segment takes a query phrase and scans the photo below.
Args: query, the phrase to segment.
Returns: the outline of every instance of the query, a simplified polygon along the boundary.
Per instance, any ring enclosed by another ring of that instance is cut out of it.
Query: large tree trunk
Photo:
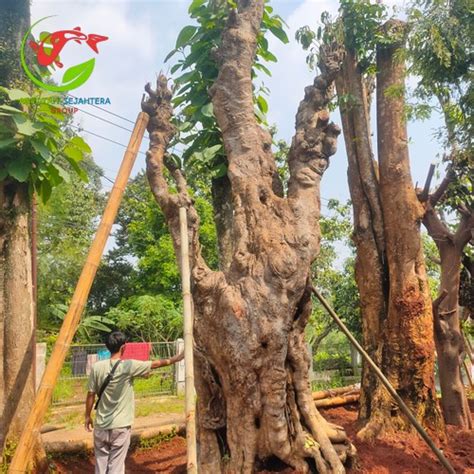
[[[34,398],[35,389],[34,385],[33,364],[35,338],[34,333],[34,310],[32,286],[29,222],[30,201],[28,193],[28,185],[8,179],[0,183],[0,369],[1,373],[0,390],[0,450],[8,437],[14,439],[20,434],[30,407]],[[0,85],[8,87],[20,86],[24,78],[20,63],[20,43],[30,24],[29,0],[0,0]]]
[[[404,68],[402,63],[395,62],[393,56],[398,46],[379,51],[378,60],[377,105],[378,147],[380,166],[374,161],[371,144],[370,117],[368,82],[359,69],[355,52],[346,50],[341,72],[336,79],[338,97],[350,97],[349,101],[341,106],[341,115],[348,158],[348,178],[354,214],[354,240],[357,251],[355,274],[360,294],[364,345],[375,362],[379,365],[417,417],[426,427],[441,427],[436,402],[433,377],[434,347],[429,294],[421,249],[419,223],[423,210],[419,204],[411,182],[403,108],[404,100],[399,91],[404,87]],[[388,430],[409,428],[407,420],[399,413],[388,393],[368,367],[363,367],[359,418],[366,423],[358,435],[365,439],[371,439]]]
[[[445,423],[468,429],[472,429],[472,420],[461,374],[462,360],[464,356],[464,343],[460,325],[459,302],[460,271],[464,247],[471,238],[474,227],[474,212],[467,210],[463,212],[457,231],[454,233],[441,221],[433,207],[435,203],[428,199],[427,208],[423,221],[430,235],[435,242],[439,250],[441,262],[441,270],[440,295],[433,305],[434,329],[438,364],[438,368],[442,397],[441,404]]]
[[[357,250],[355,266],[355,276],[360,296],[362,320],[362,332],[364,347],[374,361],[381,367],[381,325],[386,316],[388,270],[386,266],[382,211],[379,193],[379,186],[376,167],[373,157],[370,134],[369,119],[368,92],[353,52],[346,51],[341,71],[335,79],[338,97],[351,96],[350,104],[340,107],[345,142],[348,159],[348,181],[353,209],[354,223],[353,239]],[[377,379],[371,368],[364,362],[362,374],[359,418],[363,420],[369,419],[372,412],[372,396],[377,383]]]
[[[391,44],[378,47],[377,55],[377,120],[380,191],[383,215],[386,252],[389,271],[389,295],[387,316],[382,325],[382,367],[385,374],[417,418],[425,426],[439,431],[443,426],[436,400],[434,381],[434,353],[432,308],[420,237],[420,224],[424,211],[417,198],[411,179],[403,92],[406,67],[400,57],[401,41],[395,40]],[[372,412],[368,423],[360,433],[361,437],[371,438],[387,429],[406,429],[410,426],[407,420],[394,405],[387,391],[378,383],[372,399]],[[391,21],[386,24],[387,33],[393,38],[403,36],[404,25],[400,22]]]
[[[29,229],[29,216],[30,202],[27,185],[11,181],[0,182],[0,342],[2,377],[0,432],[0,446],[4,446],[7,437],[13,439],[20,435],[33,400],[35,392],[33,371],[34,341],[34,313],[31,271],[31,255]]]
[[[322,66],[322,74],[307,88],[297,114],[296,131],[289,157],[290,179],[287,198],[279,196],[274,181],[276,170],[269,133],[258,126],[253,112],[251,71],[263,9],[263,0],[247,1],[241,0],[237,11],[231,12],[217,56],[220,72],[211,92],[216,117],[223,134],[233,201],[232,237],[233,253],[230,268],[215,273],[209,269],[201,256],[198,237],[199,219],[187,193],[184,177],[163,155],[172,135],[170,97],[164,76],[159,78],[157,92],[147,87],[150,98],[142,107],[150,114],[150,150],[147,157],[147,171],[152,190],[166,217],[177,254],[180,250],[178,206],[188,207],[195,320],[195,369],[198,410],[199,462],[203,473],[232,472],[250,473],[268,458],[276,457],[300,472],[307,472],[311,463],[320,472],[345,472],[342,463],[353,454],[353,448],[342,429],[329,424],[321,417],[312,400],[309,379],[309,357],[304,339],[304,329],[311,312],[310,267],[319,250],[320,180],[335,149],[339,128],[330,122],[326,108],[331,96],[331,86],[339,64],[338,52],[329,51]],[[176,182],[179,194],[170,194],[163,172],[165,165]]]

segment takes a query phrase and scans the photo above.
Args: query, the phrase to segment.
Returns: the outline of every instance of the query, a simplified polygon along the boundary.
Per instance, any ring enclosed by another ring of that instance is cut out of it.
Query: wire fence
[[[92,344],[88,345],[73,345],[70,349],[54,391],[52,405],[72,405],[84,402],[87,392],[88,378],[93,364],[98,361],[110,358],[110,353],[103,344]],[[176,393],[175,366],[168,366],[153,370],[147,378],[135,378],[134,383],[134,391],[137,398],[152,396],[171,395]],[[154,342],[150,343],[128,343],[124,355],[124,359],[152,360],[169,358],[176,354],[176,342]]]

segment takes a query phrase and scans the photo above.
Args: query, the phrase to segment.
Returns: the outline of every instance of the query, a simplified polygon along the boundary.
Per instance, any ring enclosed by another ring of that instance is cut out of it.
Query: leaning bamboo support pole
[[[190,281],[189,246],[187,219],[187,212],[186,208],[179,208],[180,229],[181,251],[181,271],[184,317],[184,343],[185,365],[185,404],[186,426],[187,454],[187,472],[193,474],[197,473],[197,457],[196,434],[195,407],[194,370],[193,353],[193,320]]]
[[[374,371],[374,372],[397,403],[402,411],[412,424],[437,457],[446,470],[452,474],[456,474],[456,472],[442,452],[434,443],[427,433],[398,394],[389,381],[368,354],[354,337],[342,321],[315,287],[311,287],[312,291],[320,302],[330,315],[342,331]]]
[[[84,266],[80,276],[67,313],[65,317],[41,382],[32,408],[29,414],[8,472],[12,473],[27,472],[34,450],[34,446],[51,400],[53,390],[58,378],[73,338],[75,334],[93,282],[109,235],[117,214],[122,197],[133,167],[149,118],[146,113],[140,112],[138,116],[118,174],[111,192],[101,221],[91,246]]]

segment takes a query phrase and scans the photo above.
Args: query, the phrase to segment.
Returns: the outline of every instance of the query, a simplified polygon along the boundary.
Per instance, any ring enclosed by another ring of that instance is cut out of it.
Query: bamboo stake
[[[189,244],[188,240],[187,209],[182,206],[179,210],[180,228],[181,252],[181,270],[184,318],[184,342],[185,364],[185,404],[186,426],[187,454],[187,472],[193,474],[197,474],[197,457],[196,434],[195,409],[194,367],[193,358],[193,323],[192,304],[190,286]]]
[[[16,451],[9,468],[9,473],[23,473],[27,471],[33,455],[35,442],[39,436],[39,432],[51,400],[53,390],[77,328],[93,282],[109,235],[117,214],[123,194],[134,164],[149,118],[146,113],[140,112],[137,118],[127,149],[110,195],[100,224],[91,246],[84,266],[80,276],[67,313],[65,317],[41,382],[33,405],[19,441]]]
[[[402,411],[407,417],[423,439],[435,454],[440,462],[450,474],[456,474],[456,472],[442,452],[434,443],[427,433],[398,394],[389,381],[368,354],[354,337],[342,321],[315,287],[311,287],[312,291],[342,331],[374,371],[387,390],[397,403]]]

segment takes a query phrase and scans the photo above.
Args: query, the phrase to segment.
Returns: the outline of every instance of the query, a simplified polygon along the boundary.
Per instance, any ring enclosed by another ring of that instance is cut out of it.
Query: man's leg
[[[110,444],[109,437],[110,439],[111,430],[103,430],[95,428],[94,431],[94,443],[95,465],[95,474],[107,474],[107,470],[108,462],[110,451]]]
[[[130,426],[125,428],[115,429],[111,430],[110,439],[110,451],[108,459],[108,474],[125,474],[125,461],[130,444],[131,430]]]

